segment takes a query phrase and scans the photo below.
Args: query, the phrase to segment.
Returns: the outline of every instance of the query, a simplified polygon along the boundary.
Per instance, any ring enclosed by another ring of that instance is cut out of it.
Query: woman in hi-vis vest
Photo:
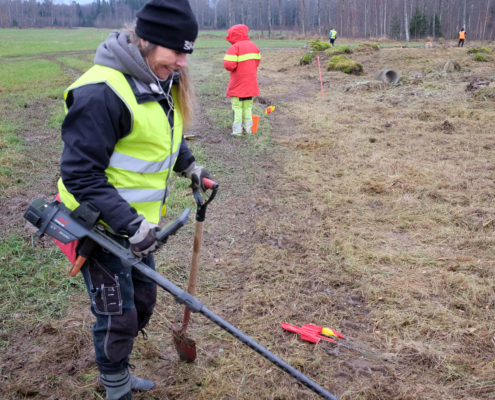
[[[459,36],[458,47],[463,47],[465,41],[466,33],[464,29],[461,29],[460,33],[459,31]]]
[[[199,28],[188,0],[150,0],[137,14],[136,27],[128,32],[112,32],[96,53],[94,66],[65,91],[67,114],[62,126],[63,151],[61,161],[61,178],[58,185],[61,201],[73,210],[82,202],[89,202],[99,210],[109,236],[122,245],[129,237],[131,250],[151,268],[155,268],[152,252],[159,248],[154,233],[166,209],[170,177],[173,172],[192,180],[193,186],[205,191],[201,178],[210,176],[207,170],[197,165],[181,133],[191,124],[194,102],[192,85],[186,65],[186,54],[192,53]],[[132,390],[150,390],[155,388],[155,382],[135,377],[128,372],[129,360],[135,337],[148,324],[156,302],[157,286],[144,276],[123,265],[118,258],[97,246],[81,269],[91,301],[91,310],[97,320],[92,328],[96,360],[99,371],[98,384],[106,389],[106,398],[113,400],[133,400]]]

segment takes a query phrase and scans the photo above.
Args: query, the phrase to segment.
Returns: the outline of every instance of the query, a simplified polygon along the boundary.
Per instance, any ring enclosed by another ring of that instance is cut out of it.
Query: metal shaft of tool
[[[325,399],[330,400],[339,400],[338,398],[327,391],[303,374],[275,355],[238,329],[204,306],[201,302],[166,279],[158,273],[141,262],[133,264],[133,267],[154,282],[163,289],[172,295],[178,301],[185,304],[193,312],[198,312],[224,330],[268,360],[320,396]]]

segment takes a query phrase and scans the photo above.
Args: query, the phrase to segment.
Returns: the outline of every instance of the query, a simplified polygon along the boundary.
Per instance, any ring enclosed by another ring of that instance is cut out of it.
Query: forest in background
[[[189,0],[196,14],[201,30],[225,29],[234,24],[243,23],[254,29],[261,31],[262,36],[282,35],[282,31],[290,31],[294,35],[327,35],[330,29],[336,28],[340,37],[353,38],[372,37],[376,38],[387,37],[391,39],[410,41],[428,37],[437,38],[456,39],[460,29],[464,27],[468,33],[467,38],[473,40],[493,40],[495,25],[495,0],[230,0]],[[0,28],[91,27],[117,29],[134,21],[136,12],[145,4],[145,0],[94,0],[92,4],[82,5],[75,1],[65,0],[0,0]]]

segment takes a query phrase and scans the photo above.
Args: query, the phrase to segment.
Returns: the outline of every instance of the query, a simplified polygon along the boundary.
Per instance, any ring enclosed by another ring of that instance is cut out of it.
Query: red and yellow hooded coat
[[[227,52],[224,58],[224,66],[227,71],[230,71],[230,79],[227,91],[227,97],[252,97],[260,95],[257,80],[257,71],[260,61],[260,54],[259,50],[255,44],[251,42],[248,36],[248,26],[240,24],[231,27],[228,31],[228,35],[226,38],[232,45]]]

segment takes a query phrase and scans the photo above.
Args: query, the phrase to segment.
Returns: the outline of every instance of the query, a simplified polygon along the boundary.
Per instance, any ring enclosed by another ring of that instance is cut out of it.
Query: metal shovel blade
[[[191,338],[186,335],[182,328],[178,328],[172,324],[173,340],[174,344],[178,354],[181,360],[189,362],[194,362],[197,356],[196,351],[196,344],[195,340]]]

